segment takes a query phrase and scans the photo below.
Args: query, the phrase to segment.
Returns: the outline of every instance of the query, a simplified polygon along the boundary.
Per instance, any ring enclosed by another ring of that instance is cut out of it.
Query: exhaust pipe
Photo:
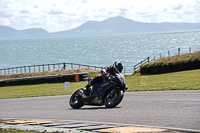
[[[83,90],[79,90],[79,92],[78,92],[81,97],[85,99],[89,97],[90,96],[86,96],[83,92]]]

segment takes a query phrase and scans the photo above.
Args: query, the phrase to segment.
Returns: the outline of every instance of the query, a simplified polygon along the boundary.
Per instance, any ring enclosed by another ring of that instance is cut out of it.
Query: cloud
[[[30,13],[30,11],[26,9],[23,9],[19,12],[22,13]]]
[[[122,16],[136,21],[145,22],[200,22],[200,0],[170,0],[166,1],[160,0],[72,0],[41,0],[4,0],[0,0],[0,25],[5,25],[10,26],[17,29],[38,28],[42,28],[51,32],[68,30],[77,27],[85,22],[90,20],[101,21],[111,17]]]
[[[59,14],[63,14],[63,12],[58,10],[51,9],[48,13],[49,14],[58,15]]]
[[[181,10],[182,7],[184,7],[180,4],[181,5],[175,6],[174,5],[173,10]]]
[[[136,4],[134,8],[130,8],[126,14],[127,17],[131,19],[135,19],[136,21],[149,22],[200,22],[200,16],[199,18],[200,13],[199,9],[198,9],[200,5],[197,1],[193,0],[187,1],[189,0],[180,0],[182,1],[176,0],[170,0],[166,1],[156,0],[151,0],[146,3],[145,2],[147,2],[145,0],[141,0],[142,3],[141,3]],[[146,4],[142,4],[143,3],[145,3]],[[189,13],[190,15],[187,14]]]

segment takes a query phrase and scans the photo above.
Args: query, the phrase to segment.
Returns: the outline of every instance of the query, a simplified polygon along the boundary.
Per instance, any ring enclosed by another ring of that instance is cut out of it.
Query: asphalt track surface
[[[161,91],[139,92],[126,92],[123,101],[116,108],[108,109],[103,106],[85,106],[80,109],[72,109],[69,105],[69,95],[57,96],[38,97],[28,98],[4,99],[0,99],[0,119],[7,118],[32,119],[45,119],[68,120],[86,121],[103,122],[118,123],[140,125],[154,126],[187,129],[200,130],[200,90],[185,90],[183,91]]]

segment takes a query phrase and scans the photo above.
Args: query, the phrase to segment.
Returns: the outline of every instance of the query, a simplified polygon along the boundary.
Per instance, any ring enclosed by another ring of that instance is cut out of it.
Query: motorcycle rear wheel
[[[109,92],[106,96],[104,103],[105,103],[106,108],[113,108],[117,106],[122,100],[124,95],[124,92],[121,90],[117,89],[113,89],[110,91]]]
[[[75,91],[77,92],[74,92],[70,98],[70,99],[69,103],[72,108],[77,109],[82,108],[80,107],[84,106],[84,100],[78,93],[79,90]]]

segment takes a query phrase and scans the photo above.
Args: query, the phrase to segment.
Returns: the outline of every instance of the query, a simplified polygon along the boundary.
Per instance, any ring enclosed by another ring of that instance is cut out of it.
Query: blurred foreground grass
[[[4,129],[0,128],[0,133],[41,133],[37,131],[28,131],[15,129]]]

